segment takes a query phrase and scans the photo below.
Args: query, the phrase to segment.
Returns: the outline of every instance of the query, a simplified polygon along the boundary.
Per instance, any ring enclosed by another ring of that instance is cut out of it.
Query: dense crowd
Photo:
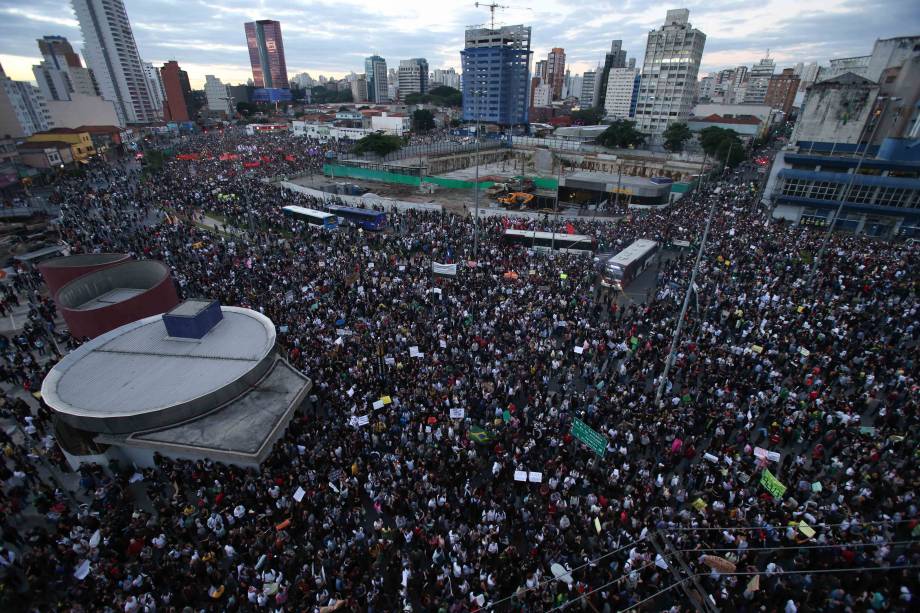
[[[210,134],[189,140],[184,151],[210,151],[211,160],[171,160],[153,177],[130,165],[97,165],[55,187],[62,209],[61,235],[74,252],[120,251],[168,262],[184,297],[210,297],[263,311],[279,328],[279,350],[314,382],[312,397],[260,470],[161,459],[137,476],[132,466],[86,466],[80,472],[81,505],[38,470],[33,455],[59,461],[47,410],[8,398],[10,416],[42,442],[26,445],[5,433],[0,562],[3,607],[13,610],[108,611],[413,611],[692,610],[697,606],[739,611],[910,611],[920,596],[917,423],[918,248],[913,244],[834,235],[810,285],[808,278],[822,235],[772,221],[751,184],[728,174],[662,212],[617,220],[484,219],[474,268],[471,220],[441,212],[389,211],[387,232],[319,231],[280,214],[286,203],[321,208],[325,203],[262,181],[267,171],[223,164],[218,156],[243,144],[261,157],[291,139]],[[698,242],[711,204],[716,208],[681,342],[660,403],[655,396],[696,253],[670,250],[653,267],[654,282],[644,302],[601,290],[591,257],[549,255],[503,244],[505,225],[595,235],[600,246],[615,251],[637,238]],[[31,300],[31,332],[9,340],[3,353],[7,386],[33,390],[51,364],[35,344],[65,348],[73,340],[55,336],[53,303],[39,295],[37,277],[25,275],[6,300]],[[602,457],[571,434],[577,418],[607,439]],[[457,277],[432,277],[431,262],[461,262]],[[760,483],[766,470],[787,488],[774,496]],[[221,221],[216,232],[197,223],[206,214]],[[32,508],[42,516],[24,528],[23,519]],[[386,395],[393,401],[376,410],[372,403]]]

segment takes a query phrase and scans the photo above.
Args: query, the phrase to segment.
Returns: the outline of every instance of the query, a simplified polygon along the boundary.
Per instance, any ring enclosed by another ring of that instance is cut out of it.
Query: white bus
[[[601,284],[622,290],[644,271],[653,260],[659,248],[659,244],[655,241],[644,239],[638,239],[617,254],[610,254],[600,255],[595,258],[601,277]]]
[[[595,243],[592,237],[585,235],[570,234],[563,232],[550,233],[525,230],[506,229],[503,236],[507,244],[518,244],[536,250],[556,250],[564,253],[591,254],[595,249]]]
[[[325,229],[335,229],[339,223],[336,214],[306,208],[299,206],[284,206],[282,210],[285,216],[297,218],[302,220],[313,226],[323,227]]]

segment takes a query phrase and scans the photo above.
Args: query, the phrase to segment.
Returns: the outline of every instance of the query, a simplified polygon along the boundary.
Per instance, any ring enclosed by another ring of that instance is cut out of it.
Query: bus
[[[335,214],[306,208],[299,206],[286,206],[282,208],[284,216],[290,217],[306,221],[309,225],[331,230],[337,228],[338,223],[338,219]]]
[[[364,229],[374,231],[379,231],[385,229],[386,225],[386,213],[373,210],[331,205],[327,208],[333,213],[347,221]]]
[[[601,277],[602,285],[613,287],[621,291],[644,271],[653,260],[659,249],[659,244],[655,241],[644,239],[638,239],[617,254],[600,255],[595,258]]]
[[[512,229],[505,229],[504,238],[507,244],[518,244],[536,250],[543,251],[556,250],[564,253],[585,254],[592,254],[595,249],[595,242],[592,237],[585,235],[570,234],[563,232],[554,233]]]

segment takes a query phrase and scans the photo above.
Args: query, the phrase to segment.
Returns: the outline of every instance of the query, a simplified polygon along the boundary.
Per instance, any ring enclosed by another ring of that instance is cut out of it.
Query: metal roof
[[[200,340],[169,338],[161,315],[152,316],[123,326],[93,339],[68,355],[51,370],[42,385],[42,398],[71,425],[91,431],[117,433],[160,427],[198,416],[239,395],[263,375],[270,365],[276,338],[273,322],[260,313],[239,307],[222,307],[223,320]]]

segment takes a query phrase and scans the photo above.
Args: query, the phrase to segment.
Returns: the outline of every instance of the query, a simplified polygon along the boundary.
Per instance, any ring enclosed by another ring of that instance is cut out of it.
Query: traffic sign
[[[602,435],[590,427],[578,418],[574,418],[571,434],[585,444],[601,457],[605,455],[607,444],[607,439]]]

